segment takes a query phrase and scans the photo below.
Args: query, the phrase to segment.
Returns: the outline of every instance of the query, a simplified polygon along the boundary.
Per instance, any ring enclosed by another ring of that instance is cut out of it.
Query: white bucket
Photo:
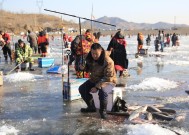
[[[115,98],[118,96],[121,98],[122,98],[122,88],[118,87],[114,87],[116,86],[113,84],[110,84],[106,85],[104,88],[103,86],[103,90],[107,92],[108,94],[108,98],[107,111],[111,111]],[[92,94],[95,105],[95,106],[98,110],[100,107],[100,103],[99,99],[98,92],[94,93],[90,93]]]
[[[21,67],[21,70],[27,70],[29,67],[29,62],[25,63],[22,63],[20,67]]]

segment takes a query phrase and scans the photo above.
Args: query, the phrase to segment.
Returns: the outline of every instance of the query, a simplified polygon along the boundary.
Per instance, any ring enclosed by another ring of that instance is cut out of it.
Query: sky
[[[9,11],[20,13],[39,13],[39,8],[41,5],[41,13],[54,15],[62,17],[61,15],[44,11],[43,9],[55,10],[56,11],[75,15],[88,18],[91,18],[92,6],[93,4],[93,15],[96,19],[104,16],[113,17],[119,17],[129,22],[144,23],[150,23],[165,22],[175,24],[189,24],[189,0],[4,0],[0,0],[0,6],[2,3],[2,9]],[[63,15],[62,18],[66,20],[72,20],[75,22],[79,21],[74,18]],[[43,1],[43,4],[38,4],[41,3],[36,1]]]

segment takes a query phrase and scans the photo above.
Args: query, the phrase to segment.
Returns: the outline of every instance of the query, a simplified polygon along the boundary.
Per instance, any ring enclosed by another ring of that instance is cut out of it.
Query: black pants
[[[5,45],[3,48],[3,53],[6,61],[8,57],[9,56],[12,61],[11,50],[10,45]]]
[[[155,51],[159,51],[159,45],[157,44],[155,44]]]
[[[38,54],[41,54],[41,47],[38,46]]]
[[[80,92],[82,98],[86,103],[92,100],[93,98],[91,94],[90,95],[91,88],[95,87],[96,84],[91,82],[92,81],[87,80],[86,82],[82,84],[79,88],[79,92]],[[108,94],[102,90],[100,88],[98,95],[99,95],[99,99],[100,101],[105,100],[107,100]]]
[[[72,65],[72,62],[75,61],[75,55],[71,54],[70,56],[69,54],[69,65]]]

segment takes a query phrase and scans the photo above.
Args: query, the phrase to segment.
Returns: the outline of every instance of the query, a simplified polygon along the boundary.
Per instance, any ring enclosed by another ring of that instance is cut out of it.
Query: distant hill
[[[21,32],[25,32],[29,29],[33,30],[34,31],[39,31],[45,28],[58,29],[60,29],[64,27],[72,27],[76,25],[78,25],[74,23],[69,21],[67,21],[63,20],[59,17],[51,15],[43,14],[31,14],[17,13],[13,13],[1,10],[1,13],[0,18],[2,18],[0,24],[0,30],[5,30],[9,32],[12,32],[18,34]]]
[[[106,16],[102,17],[95,20],[99,21],[112,24],[115,25],[116,25],[116,29],[120,28],[123,29],[131,30],[136,29],[169,29],[175,26],[174,25],[174,24],[162,22],[158,22],[154,24],[144,23],[139,23],[129,22],[123,19],[116,17],[109,17]],[[106,30],[115,29],[115,28],[111,26],[105,25],[98,23],[93,22],[93,27],[94,27],[98,29],[104,29]],[[91,23],[90,21],[86,21],[82,23],[82,26],[84,27],[88,27],[92,24]],[[189,27],[188,25],[184,24],[176,24],[175,27]]]
[[[71,21],[62,20],[62,18],[60,17],[55,16],[46,14],[34,14],[18,13],[14,13],[6,11],[1,10],[0,19],[0,30],[5,30],[8,32],[12,32],[16,34],[18,34],[21,32],[25,32],[29,29],[33,31],[39,31],[43,29],[55,30],[64,28],[64,31],[67,33],[71,28],[78,30],[78,23]],[[105,16],[97,19],[95,20],[99,21],[112,24],[113,24],[117,26],[116,28],[111,26],[101,24],[93,22],[93,28],[100,29],[111,30],[115,30],[119,28],[127,30],[137,30],[141,29],[145,30],[158,29],[169,29],[175,26],[173,24],[162,22],[158,22],[154,24],[143,23],[139,23],[129,22],[123,19],[116,17],[109,17]],[[91,26],[91,22],[89,21],[85,21],[83,22],[82,23],[82,28],[90,28]],[[187,32],[185,28],[189,28],[189,26],[184,24],[177,24],[176,27],[182,27],[183,30]],[[73,34],[78,34],[77,32]]]

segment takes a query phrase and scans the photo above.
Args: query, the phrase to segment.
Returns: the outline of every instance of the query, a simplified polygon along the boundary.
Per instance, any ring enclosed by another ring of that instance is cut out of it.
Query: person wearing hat
[[[137,36],[138,45],[137,50],[138,54],[139,53],[139,49],[140,51],[143,47],[143,40],[144,38],[142,33],[140,31]]]
[[[127,75],[123,75],[127,73],[128,75],[128,63],[126,47],[127,44],[124,36],[122,31],[121,30],[117,30],[119,31],[114,35],[109,44],[107,50],[108,51],[110,52],[110,56],[114,62],[115,65],[114,65],[116,72],[119,72],[119,77],[123,77]]]
[[[33,50],[35,53],[36,55],[38,47],[37,42],[38,39],[36,34],[35,33],[30,31],[29,29],[28,31],[28,35],[27,40],[30,44],[30,46]]]
[[[3,52],[5,59],[6,62],[8,57],[9,56],[11,62],[12,60],[11,51],[11,47],[10,43],[11,39],[9,34],[2,31],[0,31],[0,35],[2,35],[2,37],[4,40],[4,45],[2,47]]]
[[[20,38],[18,41],[19,44],[16,50],[16,65],[17,65],[21,64],[19,63],[25,63],[29,62],[29,69],[30,71],[34,71],[33,66],[34,61],[31,57],[33,53],[33,52],[32,48],[28,45],[25,44],[24,41],[23,42]],[[19,67],[19,66],[17,68],[18,71]]]
[[[2,46],[3,47],[5,43],[4,38],[3,40],[1,33],[0,35],[0,46]]]
[[[63,35],[63,39],[64,47],[67,48],[68,48],[68,36],[65,32]]]
[[[81,36],[81,39],[78,35],[76,38],[73,42],[77,41],[77,43],[74,43],[75,48],[74,53],[75,51],[75,67],[77,78],[88,78],[89,76],[89,72],[85,71],[80,69],[79,65],[85,63],[85,59],[90,51],[92,44],[95,43],[95,38],[91,32],[93,32],[89,29],[87,29],[84,35]]]
[[[19,46],[19,45],[22,40],[20,39],[19,38],[18,42],[15,43],[15,51]]]
[[[90,72],[90,76],[88,80],[81,85],[80,84],[79,91],[80,93],[82,98],[86,104],[88,106],[85,108],[81,108],[80,112],[81,111],[83,113],[89,113],[96,112],[96,110],[93,97],[91,93],[95,93],[98,92],[100,103],[99,113],[101,118],[103,119],[107,119],[106,111],[108,102],[108,94],[107,87],[112,88],[116,85],[117,80],[116,77],[116,73],[114,68],[114,64],[113,60],[109,57],[109,55],[103,48],[99,43],[93,43],[89,52],[86,58],[86,62],[85,65],[80,65],[80,68]]]
[[[38,42],[37,40],[38,46],[38,51],[39,55],[42,51],[42,53],[41,57],[46,57],[47,56],[47,52],[49,44],[48,34],[44,31],[42,31],[39,33]]]

